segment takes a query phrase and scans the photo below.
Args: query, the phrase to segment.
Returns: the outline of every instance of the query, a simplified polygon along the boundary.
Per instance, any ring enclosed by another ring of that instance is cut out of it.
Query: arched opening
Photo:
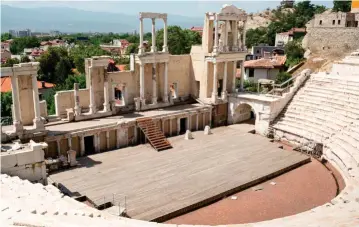
[[[235,110],[234,116],[233,119],[233,123],[245,123],[254,125],[255,124],[256,114],[253,108],[249,104],[243,103],[244,104],[240,104]]]

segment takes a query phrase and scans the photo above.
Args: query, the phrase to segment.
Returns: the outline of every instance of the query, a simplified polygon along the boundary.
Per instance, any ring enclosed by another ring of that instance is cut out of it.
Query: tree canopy
[[[24,50],[24,48],[30,48],[39,47],[40,45],[40,41],[38,38],[34,37],[23,37],[19,38],[15,38],[12,43],[10,47],[10,50],[12,54],[19,54],[23,52]]]
[[[297,41],[291,41],[287,43],[285,47],[285,51],[287,58],[286,65],[290,67],[291,66],[293,66],[297,64],[301,61],[303,60],[304,52],[305,52],[301,45],[301,42]]]
[[[5,33],[1,34],[1,40],[2,42],[7,40],[12,39],[12,35],[9,33]]]
[[[249,29],[246,34],[246,43],[247,47],[251,47],[258,44],[262,43],[266,43],[270,45],[275,45],[275,37],[277,33],[288,31],[292,28],[296,27],[297,28],[305,27],[306,23],[313,18],[315,14],[324,12],[326,9],[326,7],[321,5],[315,5],[308,1],[300,1],[294,5],[294,9],[293,12],[289,11],[283,11],[281,7],[277,9],[273,10],[273,17],[270,23],[267,28],[263,28]]]
[[[168,39],[167,44],[169,49],[169,53],[174,55],[189,54],[191,49],[191,45],[201,44],[201,36],[196,32],[186,29],[182,29],[181,27],[177,26],[168,26],[168,36],[167,34]],[[156,45],[158,50],[162,50],[163,42],[163,29],[162,29],[157,32],[156,37]]]
[[[334,0],[333,3],[333,7],[332,11],[337,12],[350,12],[351,10],[351,2],[353,1],[343,0]]]

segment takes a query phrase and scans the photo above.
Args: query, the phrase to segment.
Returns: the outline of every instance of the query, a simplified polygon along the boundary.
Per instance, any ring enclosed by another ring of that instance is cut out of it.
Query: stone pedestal
[[[72,150],[68,150],[70,151],[67,151],[68,157],[68,162],[70,166],[75,166],[77,165],[76,156],[76,151]]]
[[[209,135],[212,134],[211,131],[210,126],[206,125],[208,126],[205,126],[204,133],[205,135]]]
[[[193,139],[193,136],[191,131],[190,130],[186,130],[185,136],[185,140],[189,140]]]

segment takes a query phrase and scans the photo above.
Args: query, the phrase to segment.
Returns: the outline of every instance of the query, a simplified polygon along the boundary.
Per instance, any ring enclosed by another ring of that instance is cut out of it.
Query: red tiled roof
[[[282,67],[285,63],[286,59],[286,56],[274,56],[276,57],[266,59],[264,58],[255,60],[245,61],[244,63],[244,67],[247,68],[262,68],[269,69],[278,67]]]
[[[8,92],[12,90],[11,87],[11,78],[7,76],[3,77],[1,77],[1,92]],[[38,90],[39,89],[48,88],[52,88],[56,85],[55,84],[46,82],[44,82],[44,88],[43,86],[43,82],[41,81],[37,81]]]
[[[278,33],[281,35],[289,35],[291,36],[295,34],[293,33],[306,33],[306,28],[294,28],[290,29],[290,30],[286,32]]]
[[[203,27],[197,27],[193,26],[193,28],[192,26],[190,30],[195,31],[203,31]]]
[[[129,45],[129,42],[125,39],[120,39],[121,44],[124,45]]]
[[[36,57],[41,55],[46,51],[44,51],[40,49],[41,50],[33,50],[30,55],[34,57]]]
[[[125,71],[126,69],[125,70],[126,65],[124,64],[120,64],[122,65],[116,65],[117,68],[121,71]]]

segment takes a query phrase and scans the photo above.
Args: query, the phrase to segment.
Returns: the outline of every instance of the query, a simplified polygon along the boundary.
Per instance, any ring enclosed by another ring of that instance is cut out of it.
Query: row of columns
[[[23,130],[23,126],[21,121],[20,110],[20,102],[18,80],[18,75],[14,73],[11,77],[12,97],[14,112],[13,117],[13,121],[14,131],[16,132],[20,132]],[[41,119],[40,104],[38,91],[37,80],[37,74],[33,74],[29,76],[31,76],[32,86],[32,90],[34,110],[34,116],[35,114],[33,121],[35,130],[36,129],[43,129],[44,125]]]
[[[139,50],[139,54],[141,54],[145,53],[145,49],[143,43],[144,41],[143,36],[144,38],[143,19],[145,18],[140,17],[140,30],[139,34],[140,38]],[[156,41],[156,33],[155,22],[155,18],[151,18],[152,20],[152,41],[151,52],[157,52]],[[162,52],[168,52],[167,39],[167,18],[163,18],[164,26],[164,41]]]
[[[145,77],[144,69],[145,63],[140,62],[139,64],[140,68],[140,98],[142,105],[146,105],[145,94],[145,82],[144,75]],[[156,63],[152,63],[152,104],[157,104],[157,98],[158,100],[157,91],[157,76],[156,72],[157,68],[156,67]],[[165,66],[164,75],[163,82],[164,80],[163,96],[163,100],[166,104],[169,100],[168,99],[168,62],[164,62]]]
[[[123,129],[123,128],[116,130],[116,147],[117,149],[121,147],[121,139],[126,137],[127,135],[127,139],[125,142],[125,146],[128,146],[129,142],[128,137],[128,128]],[[96,153],[100,152],[100,148],[101,136],[100,137],[101,132],[99,132],[92,135],[87,135],[89,136],[93,136],[93,146],[95,149]],[[83,156],[85,155],[85,145],[84,138],[86,137],[85,135],[81,135],[80,137],[79,135],[80,145],[80,155]],[[107,131],[106,132],[106,149],[109,150],[111,146],[110,145],[110,130],[109,130]],[[57,150],[59,158],[61,155],[61,142],[62,138],[58,138],[56,141],[57,145]],[[73,150],[72,137],[68,135],[67,140],[68,146],[68,150]],[[135,136],[137,139],[137,133],[135,129]],[[120,133],[124,133],[122,137],[118,135],[122,135]]]
[[[217,92],[218,86],[218,75],[217,62],[215,61],[213,61],[213,73],[214,71],[213,80],[212,100],[214,102],[217,100],[218,96],[218,90]],[[221,96],[221,99],[225,101],[227,100],[227,94],[228,94],[227,90],[227,86],[228,70],[227,71],[228,66],[228,62],[226,60],[224,63],[223,82],[222,88],[223,88]],[[235,81],[237,68],[236,67],[237,61],[233,61],[233,75],[232,88],[232,92],[235,92]]]
[[[98,112],[96,107],[95,98],[94,87],[93,89],[94,84],[92,83],[94,83],[92,75],[94,69],[92,65],[89,68],[89,87],[90,99],[89,110],[89,114],[94,114]],[[110,98],[109,86],[108,77],[107,73],[106,68],[103,68],[104,72],[104,96],[103,111],[101,112],[109,112],[111,111]],[[76,115],[81,115],[80,101],[79,98],[78,92],[79,88],[78,84],[74,84],[74,93],[75,105],[74,109]],[[114,95],[112,95],[112,100],[114,97]]]

